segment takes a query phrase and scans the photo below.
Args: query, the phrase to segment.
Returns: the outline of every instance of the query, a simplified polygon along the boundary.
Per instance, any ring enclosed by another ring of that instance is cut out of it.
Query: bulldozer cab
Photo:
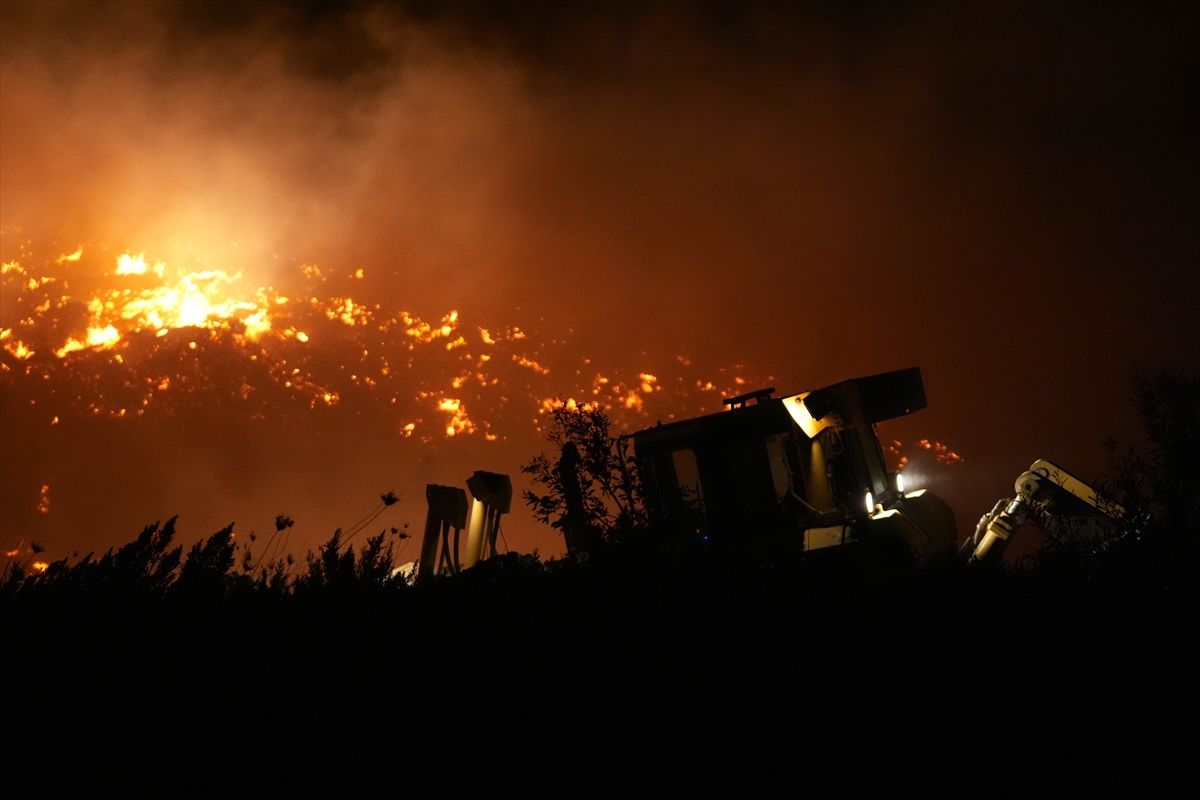
[[[684,536],[721,544],[760,540],[818,530],[835,530],[855,519],[869,518],[878,502],[886,508],[901,498],[886,470],[874,423],[924,409],[926,402],[919,367],[846,381],[811,392],[775,398],[773,387],[726,400],[724,412],[650,428],[633,434],[635,454],[651,517],[658,525]]]

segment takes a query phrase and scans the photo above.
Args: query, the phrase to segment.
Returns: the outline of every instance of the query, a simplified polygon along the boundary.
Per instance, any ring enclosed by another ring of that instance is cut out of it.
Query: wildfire
[[[72,417],[131,419],[157,414],[180,415],[196,408],[218,409],[244,419],[314,414],[383,414],[397,438],[425,442],[476,435],[487,441],[542,432],[551,397],[584,397],[608,411],[618,428],[637,429],[657,418],[674,419],[721,411],[720,398],[774,382],[739,365],[707,371],[689,356],[665,353],[653,364],[603,366],[563,346],[571,331],[542,333],[510,323],[466,324],[457,309],[429,322],[407,311],[381,308],[352,295],[362,270],[325,270],[309,262],[274,271],[281,287],[255,285],[240,271],[210,267],[190,271],[143,251],[104,256],[104,249],[85,244],[68,254],[40,258],[22,242],[21,259],[4,262],[0,378],[17,401],[44,412],[47,425],[65,423]],[[926,442],[944,465],[960,464],[962,458],[941,444]],[[38,509],[49,509],[48,494],[43,494]]]
[[[85,299],[63,294],[47,296],[34,312],[44,317],[50,311],[70,313],[82,301],[88,310],[82,333],[71,333],[52,351],[59,359],[81,350],[111,350],[131,334],[149,330],[162,337],[171,330],[189,327],[232,330],[252,341],[257,341],[273,327],[273,311],[289,301],[268,287],[238,292],[241,273],[231,275],[220,269],[195,272],[172,270],[161,260],[147,266],[143,252],[135,256],[126,253],[117,257],[114,276],[122,281]],[[22,340],[14,340],[5,347],[17,358],[26,359],[37,352]],[[27,293],[49,284],[67,286],[65,282],[51,276],[36,281],[32,278],[23,285]],[[56,259],[55,263],[78,261],[84,252],[82,246],[76,253]],[[29,274],[13,261],[5,267],[5,273]],[[27,316],[20,324],[36,328],[38,319]],[[146,285],[144,277],[153,275],[158,285]]]
[[[516,324],[472,326],[479,336],[468,336],[456,309],[431,322],[403,310],[390,313],[345,293],[324,293],[327,277],[316,264],[299,264],[286,291],[250,284],[241,272],[212,268],[188,271],[142,251],[110,256],[97,277],[94,264],[104,250],[82,246],[69,255],[4,263],[3,375],[30,379],[29,390],[50,388],[47,421],[66,419],[70,412],[116,418],[183,412],[188,406],[220,403],[249,418],[345,405],[360,413],[364,403],[386,404],[400,436],[422,439],[480,434],[486,441],[497,441],[495,426],[513,424],[542,398],[561,391],[591,392],[611,410],[636,415],[627,425],[640,426],[648,415],[642,400],[664,388],[653,371],[636,370],[624,381],[614,369],[586,386],[572,362],[590,364],[590,359],[547,360],[549,347]],[[671,398],[680,406],[662,416],[686,410],[688,391]],[[439,426],[422,425],[432,414],[445,421]],[[86,291],[69,291],[71,283],[88,287]],[[27,403],[47,402],[40,392]]]

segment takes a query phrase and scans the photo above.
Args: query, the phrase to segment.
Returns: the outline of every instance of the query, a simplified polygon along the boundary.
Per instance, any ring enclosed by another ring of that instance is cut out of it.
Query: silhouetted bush
[[[218,600],[223,598],[235,559],[234,551],[236,546],[233,539],[233,523],[205,540],[196,543],[190,551],[172,591],[178,596],[196,600]]]
[[[1089,585],[1106,590],[1118,589],[1124,592],[1195,592],[1200,575],[1200,380],[1179,370],[1169,369],[1134,377],[1133,404],[1145,429],[1148,450],[1144,453],[1132,446],[1120,447],[1112,438],[1104,442],[1110,458],[1110,474],[1095,483],[1098,493],[1120,505],[1125,510],[1118,522],[1097,527],[1075,526],[1048,530],[1048,544],[1031,563],[1034,574],[1042,584],[1076,588]]]
[[[532,508],[536,519],[566,532],[573,506],[577,508],[579,518],[576,524],[589,531],[592,542],[616,542],[637,531],[645,535],[647,517],[636,464],[623,438],[612,435],[610,420],[599,403],[578,403],[560,400],[550,407],[551,427],[546,439],[559,449],[559,457],[554,460],[542,453],[521,468],[522,473],[530,475],[535,484],[544,487],[544,494],[526,490],[523,494],[526,504]]]
[[[134,597],[163,598],[174,581],[181,560],[182,546],[170,547],[175,535],[175,517],[164,524],[157,522],[144,528],[135,540],[114,551],[110,548],[98,561],[90,553],[73,565],[65,559],[53,562],[41,573],[25,574],[23,570],[12,570],[4,585],[4,592],[9,595],[32,592],[58,596],[73,594],[95,597]]]

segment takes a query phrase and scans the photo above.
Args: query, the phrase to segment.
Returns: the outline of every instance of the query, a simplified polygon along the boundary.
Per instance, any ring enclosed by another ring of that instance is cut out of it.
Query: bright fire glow
[[[53,351],[60,358],[83,349],[112,349],[129,334],[149,329],[161,334],[170,330],[190,327],[231,330],[255,342],[272,329],[273,309],[288,302],[267,287],[238,292],[236,286],[241,280],[241,274],[230,275],[220,269],[192,272],[174,271],[168,277],[166,264],[158,261],[149,269],[142,254],[117,257],[116,275],[120,277],[146,276],[148,271],[158,278],[157,285],[115,287],[99,292],[85,300],[88,316],[86,328],[80,333],[71,336]],[[342,307],[327,312],[349,320],[346,324],[355,324],[362,309],[347,299]],[[45,313],[53,307],[66,308],[80,299],[64,295],[49,298],[35,310]],[[34,351],[19,340],[9,350],[19,358],[28,358]]]

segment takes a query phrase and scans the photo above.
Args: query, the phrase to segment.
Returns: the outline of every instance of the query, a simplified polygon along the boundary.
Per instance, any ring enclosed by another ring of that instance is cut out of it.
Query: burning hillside
[[[396,435],[424,440],[475,434],[489,441],[539,428],[539,416],[558,395],[599,400],[621,420],[635,426],[655,413],[665,419],[720,409],[721,397],[758,378],[740,366],[703,373],[681,355],[672,360],[673,374],[660,377],[644,367],[625,371],[595,364],[568,344],[569,335],[535,333],[515,324],[477,326],[452,309],[435,321],[328,291],[321,266],[296,264],[281,287],[255,285],[244,276],[217,268],[186,270],[142,253],[96,253],[84,246],[67,255],[39,256],[24,242],[21,257],[3,264],[3,372],[9,390],[31,405],[41,405],[49,422],[67,413],[121,417],[155,414],[178,415],[192,409],[221,409],[240,419],[308,414],[349,401],[355,408],[378,407],[393,421]],[[671,400],[655,404],[653,397],[667,389]],[[350,283],[364,275],[360,268],[349,275]]]
[[[620,364],[599,363],[556,322],[514,312],[511,320],[477,320],[451,309],[433,319],[370,301],[362,269],[299,263],[271,270],[276,282],[262,286],[242,270],[207,261],[187,248],[184,265],[151,252],[90,244],[49,252],[7,230],[0,323],[0,382],[6,402],[6,425],[28,426],[24,436],[70,424],[104,425],[105,454],[71,440],[55,455],[38,455],[23,488],[5,496],[45,518],[79,478],[63,478],[62,459],[92,461],[105,473],[104,459],[146,437],[158,448],[162,430],[190,426],[204,442],[227,435],[239,454],[248,447],[282,452],[281,438],[292,442],[321,438],[368,441],[375,451],[393,449],[426,462],[451,440],[465,440],[444,474],[419,469],[410,493],[426,480],[449,481],[484,464],[510,473],[541,448],[549,411],[559,400],[600,403],[619,429],[633,431],[655,422],[719,411],[722,399],[775,381],[742,365],[702,368],[685,355],[657,351],[646,342]],[[271,482],[277,461],[253,469],[236,483],[249,499],[256,481]],[[171,468],[138,463],[131,468],[155,473],[152,478],[127,477],[127,491],[146,481],[172,483]],[[389,482],[397,471],[377,466],[375,481]],[[311,501],[331,490],[324,478],[313,478],[321,488]],[[31,533],[14,525],[10,539]],[[345,461],[347,457],[324,455],[320,461]],[[243,453],[235,462],[254,462]]]

